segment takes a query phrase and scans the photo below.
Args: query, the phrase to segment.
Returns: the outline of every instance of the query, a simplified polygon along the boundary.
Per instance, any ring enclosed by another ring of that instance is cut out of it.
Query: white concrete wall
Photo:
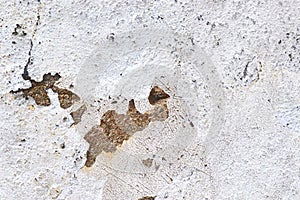
[[[210,0],[188,1],[174,0],[170,1],[72,0],[7,1],[1,0],[0,5],[0,142],[0,199],[88,199],[135,200],[148,196],[164,199],[300,199],[300,4],[299,0],[272,1],[268,0]],[[101,116],[108,110],[112,109],[125,114],[129,99],[135,99],[138,110],[144,112],[151,107],[146,98],[153,85],[158,85],[171,96],[168,106],[171,115],[166,121],[150,123],[148,127],[134,135],[113,153],[101,153],[92,167],[85,167],[86,155],[89,145],[83,138],[93,125],[99,125]],[[25,67],[33,81],[41,81],[45,73],[59,73],[61,77],[56,86],[75,92],[81,99],[68,109],[61,108],[58,99],[58,94],[48,88],[47,92],[52,104],[48,106],[37,105],[33,98],[24,98],[23,92],[9,92],[31,87],[31,82],[22,78]],[[70,113],[82,105],[88,106],[79,124],[74,125]],[[150,168],[144,164],[144,160],[153,160]]]

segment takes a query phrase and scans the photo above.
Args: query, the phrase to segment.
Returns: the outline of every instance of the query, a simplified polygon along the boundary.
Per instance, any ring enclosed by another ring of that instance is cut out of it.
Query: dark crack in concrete
[[[72,92],[66,89],[58,88],[60,87],[55,86],[56,81],[58,81],[61,77],[57,72],[54,76],[49,73],[43,75],[43,80],[39,82],[32,79],[29,74],[28,69],[29,65],[32,65],[32,60],[33,40],[36,33],[37,29],[40,24],[40,6],[37,11],[37,18],[33,32],[30,41],[30,46],[28,54],[28,58],[26,63],[24,67],[23,73],[22,75],[23,79],[31,82],[31,87],[26,89],[19,89],[16,91],[11,91],[11,93],[23,92],[26,98],[31,97],[34,99],[37,105],[48,106],[51,104],[50,99],[47,93],[47,89],[51,89],[58,94],[58,98],[60,103],[60,106],[65,109],[70,107],[74,102],[80,100],[78,96]],[[12,35],[17,35],[19,34],[18,30],[22,28],[22,25],[17,24],[15,29]]]
[[[28,54],[29,56],[27,61],[24,67],[24,70],[22,76],[24,80],[29,80],[31,79],[28,72],[28,67],[32,62],[32,55],[33,43],[32,38],[30,41],[30,48]]]
[[[157,86],[154,86],[151,91],[148,98],[150,104],[154,106],[154,108],[144,113],[145,114],[141,113],[136,109],[135,104],[133,99],[129,101],[128,110],[125,114],[119,114],[114,110],[109,110],[103,114],[99,125],[94,126],[85,136],[84,139],[88,142],[90,146],[87,153],[87,160],[85,164],[86,167],[91,167],[96,160],[96,158],[102,151],[107,152],[112,152],[116,151],[117,147],[120,147],[124,141],[129,139],[132,135],[138,131],[142,131],[148,126],[150,122],[159,121],[163,121],[168,118],[169,114],[167,103],[167,100],[170,96]]]
[[[40,12],[38,8],[37,13],[37,19],[35,25],[30,41],[30,48],[28,54],[28,59],[24,67],[24,70],[22,76],[24,80],[29,80],[32,78],[29,75],[28,70],[28,66],[32,64],[32,56],[33,44],[33,40],[35,36],[38,26],[40,23]],[[14,29],[13,35],[17,35],[18,34],[17,30],[21,28],[22,26],[18,24],[17,23],[15,30]],[[23,36],[25,32],[23,30]]]

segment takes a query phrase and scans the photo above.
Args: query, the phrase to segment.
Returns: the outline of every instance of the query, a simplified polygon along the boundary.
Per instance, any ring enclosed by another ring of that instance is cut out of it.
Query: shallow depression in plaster
[[[152,157],[156,165],[163,169],[166,164],[162,158],[172,161],[176,160],[181,151],[197,141],[202,141],[204,146],[218,134],[222,126],[224,114],[224,94],[218,74],[215,68],[204,52],[197,47],[191,44],[187,37],[177,35],[166,29],[146,28],[117,34],[110,40],[104,41],[92,54],[81,69],[74,89],[84,101],[88,109],[93,110],[92,105],[94,100],[120,96],[125,99],[144,102],[146,108],[150,106],[145,101],[152,87],[157,85],[171,96],[168,106],[170,111],[170,117],[164,122],[151,123],[148,128],[136,134],[111,156],[103,155],[98,156],[95,166],[98,170],[97,165],[107,166],[107,170],[114,174],[115,170],[129,174],[144,173],[153,174],[157,168],[146,169],[141,160]],[[98,118],[101,113],[89,112],[91,119]],[[114,106],[122,108],[126,107],[128,102],[121,102]],[[83,123],[77,126],[87,126]],[[153,185],[148,180],[147,184]]]

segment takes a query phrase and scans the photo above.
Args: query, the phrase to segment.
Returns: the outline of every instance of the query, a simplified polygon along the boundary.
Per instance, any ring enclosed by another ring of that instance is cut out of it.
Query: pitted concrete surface
[[[143,0],[133,1],[105,0],[65,1],[22,0],[20,1],[0,1],[0,119],[0,199],[99,199],[108,200],[169,199],[300,199],[300,44],[300,0],[277,1],[263,0],[247,0],[151,1]],[[97,156],[95,163],[89,167],[85,166],[89,144],[84,137],[94,126],[99,125],[102,115],[111,109],[120,114],[126,114],[129,101],[133,98],[137,112],[144,113],[153,108],[148,101],[149,92],[156,85],[169,95],[167,103],[168,117],[161,121],[152,121],[118,146],[114,152],[103,152]],[[44,78],[59,76],[50,86]]]

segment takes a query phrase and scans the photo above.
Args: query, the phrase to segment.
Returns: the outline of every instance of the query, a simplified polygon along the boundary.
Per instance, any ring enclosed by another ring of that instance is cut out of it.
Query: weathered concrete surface
[[[278,1],[260,0],[146,1],[92,0],[80,1],[24,1],[0,1],[0,113],[1,117],[0,136],[0,199],[144,199],[262,199],[300,199],[300,44],[300,0]],[[164,121],[150,122],[146,128],[134,134],[112,153],[101,152],[92,167],[84,167],[89,144],[83,137],[94,126],[100,124],[101,116],[110,109],[125,115],[129,99],[134,99],[137,110],[142,114],[153,108],[148,102],[149,91],[155,86],[160,86],[170,97],[168,101],[169,117]],[[38,86],[25,98],[27,89],[40,82],[49,72],[53,77],[57,72],[61,78],[55,81],[55,87]],[[69,101],[70,95],[65,94],[76,94],[76,101]],[[44,96],[45,104],[35,101]],[[67,102],[66,106],[62,106],[61,102]]]

